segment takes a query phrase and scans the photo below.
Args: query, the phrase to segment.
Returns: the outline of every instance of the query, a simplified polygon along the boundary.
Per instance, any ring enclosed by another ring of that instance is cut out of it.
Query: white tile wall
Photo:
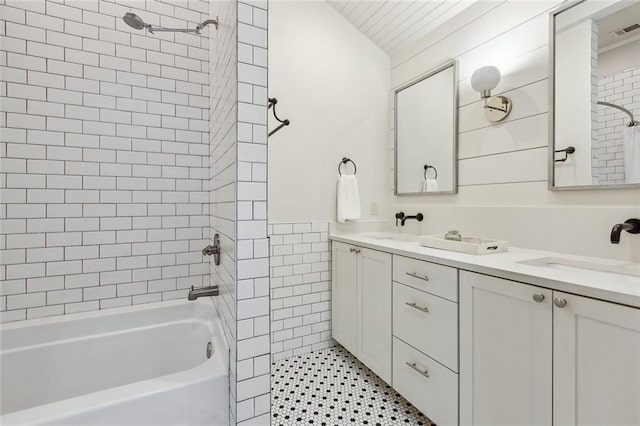
[[[210,15],[219,17],[219,29],[215,34],[211,34],[209,54],[210,58],[209,101],[210,109],[210,141],[209,154],[210,168],[208,173],[210,210],[209,225],[210,244],[215,233],[219,234],[222,251],[221,264],[216,266],[211,258],[209,267],[211,284],[218,284],[220,291],[219,296],[215,299],[230,350],[229,374],[230,378],[230,425],[236,424],[236,343],[237,339],[236,312],[236,156],[237,99],[235,93],[237,82],[236,2],[226,1],[215,4],[210,2]]]
[[[270,410],[269,241],[267,237],[266,154],[267,132],[266,124],[267,104],[266,72],[267,8],[264,2],[243,2],[229,1],[212,4],[212,15],[219,15],[221,24],[219,34],[211,38],[210,119],[210,234],[220,234],[223,255],[221,266],[210,265],[211,282],[220,286],[222,295],[217,300],[227,338],[230,344],[230,424],[270,424]],[[251,66],[253,72],[246,74],[240,68]],[[243,31],[238,30],[237,22],[242,22]],[[250,52],[248,57],[241,57],[241,52]]]
[[[335,345],[335,341],[331,338],[331,261],[330,244],[328,238],[329,224],[325,222],[299,222],[295,223],[275,223],[268,225],[271,244],[271,352],[273,361]]]
[[[238,52],[253,50],[253,58],[238,59],[238,84],[236,90],[238,99],[237,162],[237,360],[236,414],[238,424],[270,424],[270,338],[269,241],[267,233],[267,128],[266,124],[267,110],[267,3],[260,1],[238,1]]]
[[[624,167],[624,158],[622,132],[630,120],[628,115],[616,109],[600,105],[598,109],[598,140],[595,146],[594,164],[595,176],[600,184],[613,184],[625,182]],[[637,121],[640,114],[640,68],[635,68],[599,78],[598,83],[599,99],[608,102],[623,106],[630,110]]]
[[[192,27],[209,16],[207,0],[183,2],[151,0],[142,1],[68,0],[63,4],[52,0],[0,2],[0,162],[0,319],[8,321],[184,297],[189,286],[207,283],[208,267],[199,252],[208,240],[208,181],[209,150],[208,123],[208,28],[202,35],[163,33],[151,35],[127,27],[120,17],[132,10],[150,23]]]

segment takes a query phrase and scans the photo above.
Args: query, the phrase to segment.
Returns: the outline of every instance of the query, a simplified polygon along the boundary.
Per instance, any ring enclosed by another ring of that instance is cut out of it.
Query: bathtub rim
[[[213,310],[211,335],[214,351],[211,357],[200,364],[189,369],[128,384],[114,387],[62,400],[52,402],[5,414],[0,416],[0,424],[14,425],[29,424],[38,424],[42,422],[57,421],[75,415],[116,405],[130,399],[139,398],[161,392],[166,392],[190,385],[207,381],[211,381],[213,386],[216,381],[224,378],[227,390],[229,389],[229,360],[230,352],[215,303],[211,300],[201,300],[190,302],[179,300],[163,302],[156,302],[148,304],[122,307],[99,311],[94,311],[65,315],[58,317],[40,318],[7,324],[3,326],[13,325],[12,329],[19,329],[31,325],[50,324],[51,322],[60,323],[99,316],[105,316],[132,311],[142,311],[181,305],[189,303],[196,303],[208,306]],[[176,321],[164,321],[164,323],[171,323]]]

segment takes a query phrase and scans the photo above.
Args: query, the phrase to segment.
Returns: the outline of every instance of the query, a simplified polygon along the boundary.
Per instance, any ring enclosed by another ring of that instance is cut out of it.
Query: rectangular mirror
[[[550,14],[550,81],[551,85],[550,116],[550,140],[549,181],[551,189],[626,188],[640,186],[640,1],[593,0],[585,0],[569,4]]]
[[[456,64],[455,60],[442,65],[395,91],[395,195],[405,195],[457,193],[457,83]]]

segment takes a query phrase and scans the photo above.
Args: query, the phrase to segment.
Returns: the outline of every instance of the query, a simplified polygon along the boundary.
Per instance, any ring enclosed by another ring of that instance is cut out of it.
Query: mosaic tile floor
[[[301,355],[277,362],[272,365],[272,426],[288,426],[309,424],[326,426],[355,425],[391,426],[400,425],[434,425],[420,412],[340,345]]]

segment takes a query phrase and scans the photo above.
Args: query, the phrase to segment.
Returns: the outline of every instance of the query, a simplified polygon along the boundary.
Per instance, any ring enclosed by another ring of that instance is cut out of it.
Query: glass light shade
[[[471,78],[471,85],[474,90],[479,92],[490,91],[495,88],[498,84],[500,80],[501,76],[500,72],[498,68],[494,66],[486,66],[478,69],[474,72]]]

